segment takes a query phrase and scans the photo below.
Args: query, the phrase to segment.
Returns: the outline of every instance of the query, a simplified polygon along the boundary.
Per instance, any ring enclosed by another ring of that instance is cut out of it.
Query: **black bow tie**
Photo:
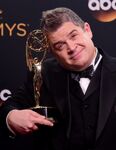
[[[82,78],[87,78],[91,79],[92,75],[93,77],[94,71],[94,67],[95,66],[91,65],[89,67],[82,71],[77,72],[73,72],[71,75],[71,76],[74,80],[79,81],[81,77]],[[96,56],[94,65],[98,62],[100,55],[99,51],[98,53],[97,51],[97,56]]]
[[[91,78],[93,75],[94,70],[93,65],[90,65],[89,67],[82,71],[78,72],[79,78],[87,78],[91,79]]]
[[[90,65],[89,67],[82,71],[77,72],[73,72],[72,74],[72,78],[78,81],[81,79],[79,78],[87,78],[91,79],[92,75],[93,77],[94,70],[93,65]]]

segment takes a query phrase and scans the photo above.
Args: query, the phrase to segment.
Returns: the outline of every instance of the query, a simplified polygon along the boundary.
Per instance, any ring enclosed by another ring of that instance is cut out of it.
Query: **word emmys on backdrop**
[[[15,36],[22,37],[26,36],[27,32],[27,26],[28,28],[29,24],[27,24],[22,21],[23,22],[19,22],[17,23],[14,19],[13,23],[8,23],[8,21],[5,21],[4,14],[4,12],[1,8],[0,10],[0,37],[6,36],[10,37]]]

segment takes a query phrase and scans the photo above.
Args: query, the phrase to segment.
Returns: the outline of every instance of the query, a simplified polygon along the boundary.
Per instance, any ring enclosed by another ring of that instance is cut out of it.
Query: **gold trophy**
[[[57,119],[56,119],[58,115],[56,109],[53,107],[44,106],[40,106],[40,90],[42,83],[42,79],[41,72],[42,64],[46,55],[49,45],[47,39],[47,38],[41,30],[37,29],[29,33],[28,38],[27,36],[26,47],[26,59],[27,65],[29,69],[29,70],[34,72],[33,80],[33,84],[35,100],[35,107],[32,107],[31,109],[41,114],[46,116],[49,119],[54,122],[55,120],[55,123]]]

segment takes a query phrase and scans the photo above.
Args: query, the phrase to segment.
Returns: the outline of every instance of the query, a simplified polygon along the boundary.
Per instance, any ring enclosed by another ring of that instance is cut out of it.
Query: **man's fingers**
[[[51,121],[44,117],[39,116],[41,117],[35,118],[33,119],[34,123],[38,124],[43,125],[53,126],[54,125],[52,121],[51,123]]]

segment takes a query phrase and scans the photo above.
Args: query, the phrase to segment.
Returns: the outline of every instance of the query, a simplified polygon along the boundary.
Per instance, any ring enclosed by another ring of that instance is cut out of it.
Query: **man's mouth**
[[[82,50],[78,51],[77,51],[72,54],[69,58],[70,59],[75,60],[79,59],[80,55],[82,51]]]

